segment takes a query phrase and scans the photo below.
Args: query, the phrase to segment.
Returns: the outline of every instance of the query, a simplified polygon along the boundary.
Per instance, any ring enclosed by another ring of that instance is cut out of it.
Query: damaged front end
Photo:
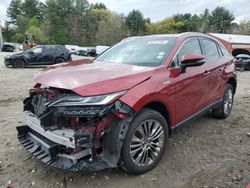
[[[126,92],[119,92],[105,95],[89,97],[82,97],[69,90],[48,87],[44,88],[38,83],[34,88],[30,90],[30,96],[24,100],[24,108],[26,121],[27,125],[23,126],[17,127],[19,141],[32,155],[47,164],[55,167],[73,171],[98,171],[107,168],[116,167],[119,161],[122,144],[127,131],[128,127],[134,116],[134,111],[127,105],[118,99]]]

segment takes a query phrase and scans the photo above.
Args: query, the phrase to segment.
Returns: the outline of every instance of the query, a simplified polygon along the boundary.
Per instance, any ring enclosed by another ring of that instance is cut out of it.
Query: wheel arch
[[[28,63],[25,58],[17,57],[19,58],[14,59],[13,62],[13,66],[15,62],[15,61],[20,60],[24,62],[26,67],[28,64]]]
[[[152,101],[148,103],[141,108],[148,108],[156,111],[160,113],[165,119],[167,121],[169,132],[170,134],[171,130],[170,125],[171,125],[170,116],[169,112],[167,108],[162,102],[158,101]]]
[[[56,60],[59,59],[63,59],[65,63],[66,61],[66,59],[65,58],[61,56],[58,56],[54,58],[54,64]]]
[[[234,89],[234,93],[236,93],[237,83],[236,79],[234,77],[230,77],[227,82],[228,84],[232,85]]]

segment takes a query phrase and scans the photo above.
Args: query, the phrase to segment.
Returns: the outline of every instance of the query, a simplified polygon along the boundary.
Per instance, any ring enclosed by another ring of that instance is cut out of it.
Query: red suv
[[[127,38],[112,47],[93,60],[84,60],[56,65],[47,68],[36,74],[33,79],[38,83],[30,91],[30,96],[24,100],[24,108],[27,126],[17,127],[18,137],[22,145],[33,154],[33,156],[52,166],[73,171],[95,171],[119,166],[128,172],[134,174],[142,174],[152,169],[161,159],[166,149],[169,135],[177,128],[210,111],[217,118],[223,119],[229,116],[232,106],[237,84],[236,80],[235,61],[222,44],[213,38],[203,34],[195,33],[184,33],[185,34],[143,36]]]

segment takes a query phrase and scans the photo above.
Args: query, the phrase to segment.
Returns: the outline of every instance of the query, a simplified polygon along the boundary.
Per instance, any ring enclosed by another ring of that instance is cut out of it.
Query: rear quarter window
[[[66,53],[67,51],[66,47],[62,46],[56,46],[56,52],[59,53]]]
[[[229,52],[228,51],[223,45],[219,44],[218,45],[219,49],[220,49],[223,56],[228,54]]]

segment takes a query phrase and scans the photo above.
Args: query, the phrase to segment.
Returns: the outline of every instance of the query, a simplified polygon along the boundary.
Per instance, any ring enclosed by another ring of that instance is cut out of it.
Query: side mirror
[[[185,54],[182,58],[180,69],[181,73],[185,73],[186,72],[186,68],[189,67],[201,66],[202,65],[205,63],[205,57],[203,55],[199,54]]]

